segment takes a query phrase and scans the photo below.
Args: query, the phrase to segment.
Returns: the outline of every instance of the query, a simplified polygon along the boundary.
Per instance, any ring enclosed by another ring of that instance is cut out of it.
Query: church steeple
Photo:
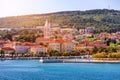
[[[46,18],[45,27],[49,25],[48,20]]]
[[[51,28],[50,24],[46,18],[46,20],[44,28],[44,38],[50,38],[50,32],[51,34],[50,29]]]

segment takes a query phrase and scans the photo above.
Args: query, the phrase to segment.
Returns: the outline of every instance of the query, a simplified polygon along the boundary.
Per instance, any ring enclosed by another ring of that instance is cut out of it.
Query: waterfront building
[[[25,53],[29,52],[30,46],[26,45],[18,44],[14,45],[13,46],[14,50],[15,48],[15,53],[21,54],[19,53]]]
[[[36,44],[34,43],[26,42],[20,43],[22,42],[6,42],[8,43],[4,44],[4,47],[9,47],[14,49],[15,51],[15,53],[26,53],[30,51],[30,47]]]
[[[74,45],[72,41],[70,40],[65,40],[62,44],[62,50],[60,51],[65,52],[70,52],[74,50]]]
[[[55,50],[60,52],[61,50],[61,45],[59,41],[57,40],[51,40],[49,44],[49,50],[52,51],[50,50]]]
[[[47,51],[47,47],[42,46],[38,45],[34,45],[36,46],[32,46],[30,49],[30,53],[31,52],[35,55],[39,55],[41,53],[46,53]]]
[[[69,52],[73,51],[74,44],[73,43],[71,40],[63,39],[53,39],[55,40],[51,40],[49,44],[49,50],[56,50],[60,52]]]
[[[5,56],[9,56],[11,54],[9,53],[15,52],[15,49],[14,49],[10,47],[4,47],[0,49],[4,51]]]

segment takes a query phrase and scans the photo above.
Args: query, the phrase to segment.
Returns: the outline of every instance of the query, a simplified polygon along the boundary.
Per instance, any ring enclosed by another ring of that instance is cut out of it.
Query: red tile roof
[[[54,39],[49,42],[54,43],[61,43],[72,42],[72,40],[64,39]]]
[[[37,45],[33,46],[30,47],[32,48],[46,48],[48,47]]]
[[[40,37],[35,40],[40,41],[50,41],[52,39],[48,39],[43,37]]]
[[[12,48],[8,47],[4,47],[4,48],[1,49],[3,50],[14,51],[16,51]]]
[[[34,43],[29,42],[25,42],[20,45],[29,46],[34,46],[36,44]]]

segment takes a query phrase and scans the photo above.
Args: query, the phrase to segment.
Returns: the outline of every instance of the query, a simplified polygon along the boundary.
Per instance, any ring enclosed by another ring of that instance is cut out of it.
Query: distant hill
[[[94,26],[98,29],[95,31],[99,32],[106,31],[111,32],[120,31],[120,11],[116,10],[101,9],[97,9],[95,10],[79,11],[66,11],[53,13],[43,14],[26,15],[22,16],[8,17],[4,18],[0,18],[0,27],[31,27],[40,26],[44,25],[46,19],[50,20],[52,22],[60,24],[61,27],[70,27],[74,26],[78,29],[80,28],[84,28],[90,26]]]

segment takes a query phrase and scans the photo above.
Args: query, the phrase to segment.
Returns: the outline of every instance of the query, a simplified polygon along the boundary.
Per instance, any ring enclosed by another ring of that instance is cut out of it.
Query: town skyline
[[[40,1],[36,0],[31,0],[27,1],[21,0],[20,1],[16,0],[8,1],[10,0],[0,0],[0,11],[1,9],[0,17],[16,16],[22,15],[35,14],[36,14],[52,13],[53,12],[68,11],[74,11],[78,10],[82,11],[94,9],[109,9],[120,10],[119,5],[119,0],[113,1],[115,0],[103,0],[99,1],[93,0],[94,1],[83,0],[77,1],[69,0],[69,4],[68,1],[63,0],[59,1],[57,0],[53,0],[49,2],[47,1],[49,0],[43,0],[45,1],[39,0]]]

